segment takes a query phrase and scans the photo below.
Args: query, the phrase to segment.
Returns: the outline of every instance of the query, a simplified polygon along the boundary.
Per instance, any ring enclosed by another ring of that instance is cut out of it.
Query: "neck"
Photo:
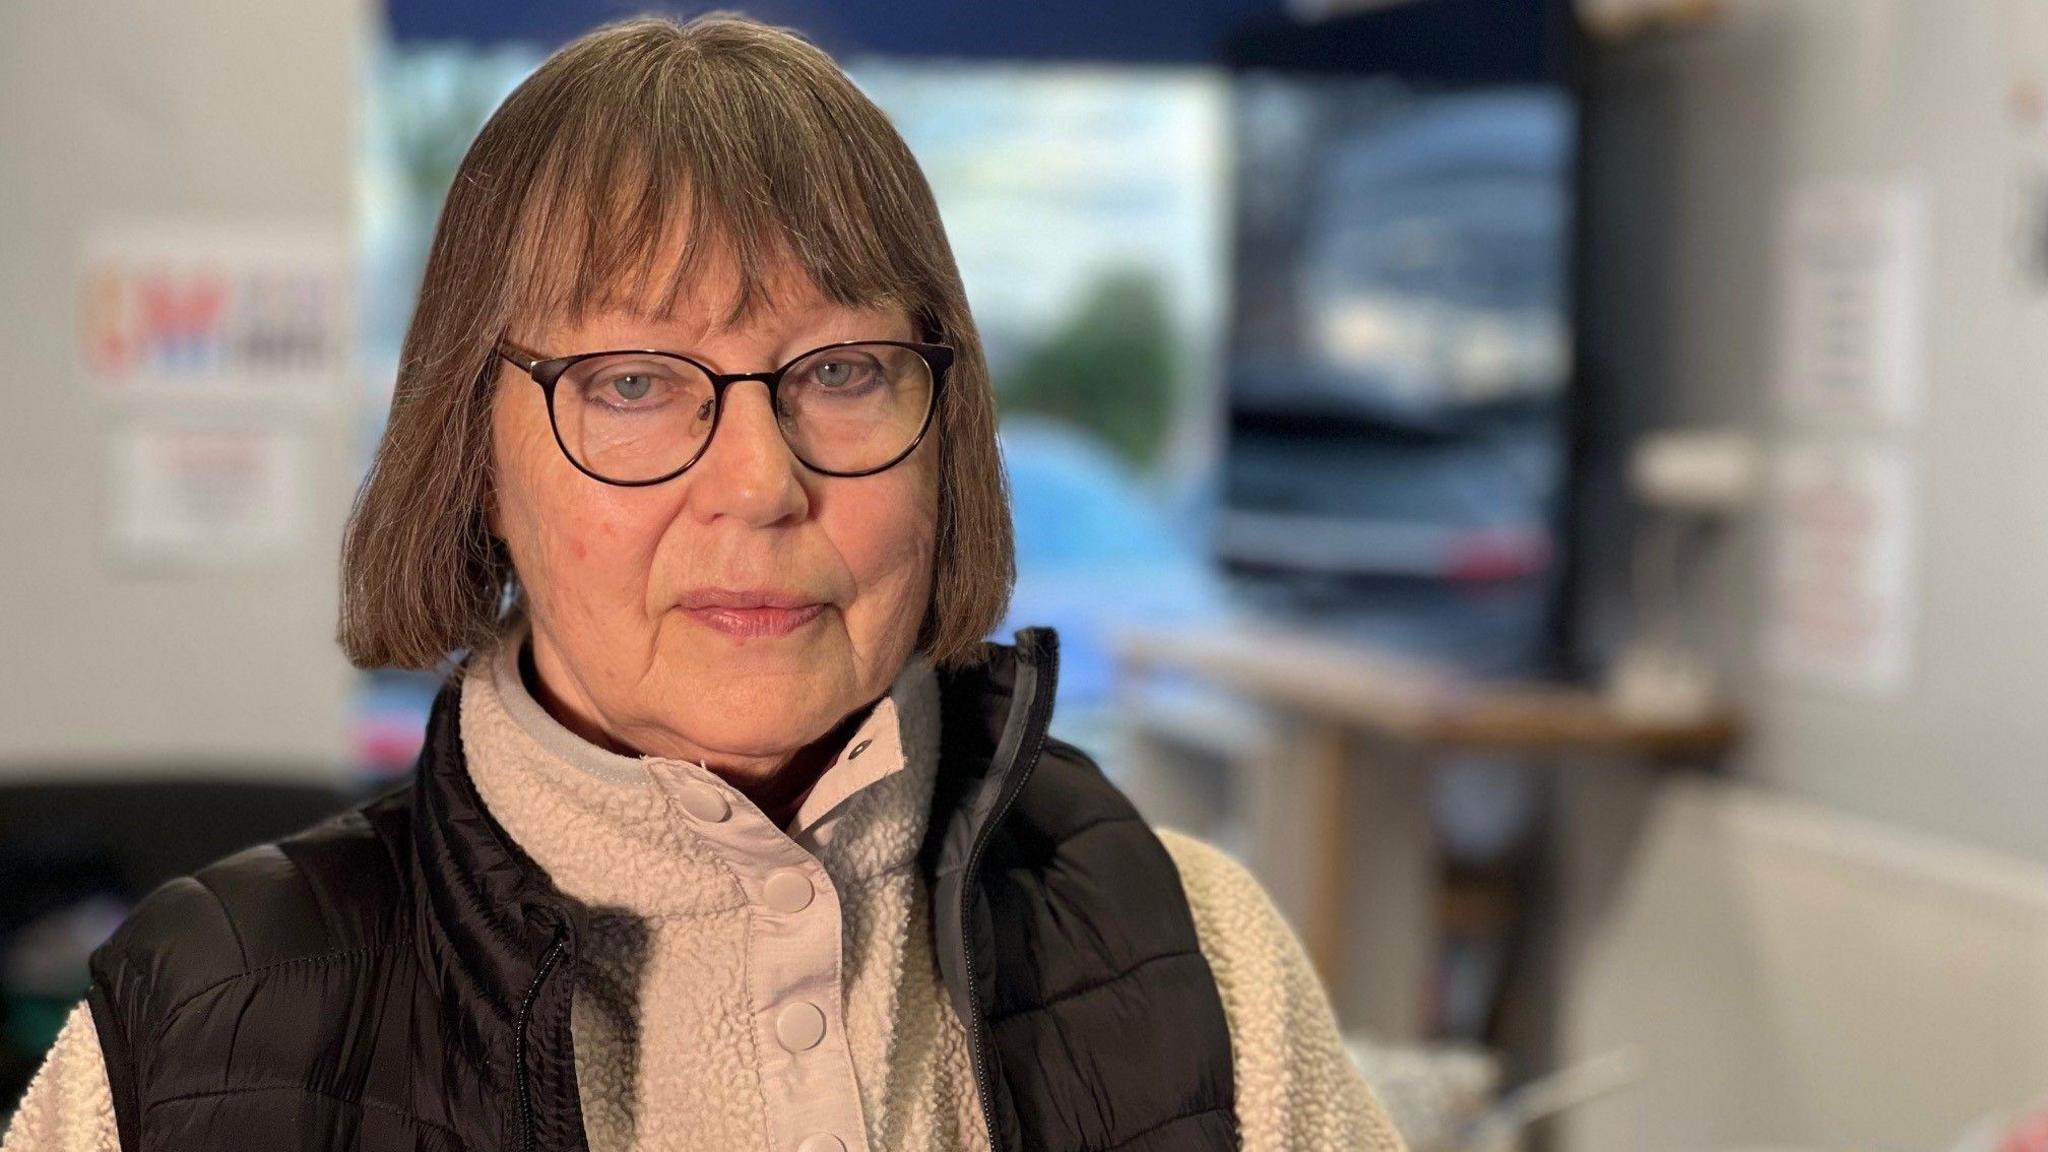
[[[777,771],[764,779],[742,781],[728,778],[729,782],[744,794],[778,827],[787,827],[813,788],[872,710],[871,705],[857,710],[820,738],[802,747]]]
[[[705,761],[705,767],[729,782],[780,828],[787,825],[844,745],[866,720],[875,705],[871,703],[856,710],[816,740],[801,746],[772,770],[764,773],[737,773]],[[637,756],[642,753],[621,743],[606,732],[595,730],[553,693],[537,671],[530,639],[521,643],[518,662],[521,679],[532,698],[565,728],[589,742],[621,755]]]

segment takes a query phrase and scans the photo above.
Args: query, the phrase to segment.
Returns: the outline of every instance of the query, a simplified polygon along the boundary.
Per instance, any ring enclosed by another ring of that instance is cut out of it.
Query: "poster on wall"
[[[346,369],[349,344],[349,250],[346,237],[312,225],[163,222],[113,224],[89,234],[84,247],[77,305],[80,364],[101,395],[112,400],[246,402],[289,407],[322,406],[336,399]]]
[[[1890,431],[1910,430],[1920,418],[1924,390],[1923,337],[1927,264],[1927,210],[1923,190],[1908,178],[1822,182],[1794,190],[1784,227],[1781,275],[1784,297],[1778,394],[1783,415],[1805,426]]]
[[[306,543],[309,497],[308,459],[303,437],[286,429],[194,426],[172,423],[134,423],[117,428],[107,437],[105,544],[112,558],[126,567],[149,569],[220,569],[288,554]]]
[[[1768,558],[1770,582],[1763,651],[1775,673],[1801,685],[1866,697],[1893,698],[1907,690],[1912,673],[1917,558],[1915,529],[1916,477],[1912,458],[1901,448],[1881,444],[1808,442],[1788,444],[1776,458],[1772,479],[1773,503]]]

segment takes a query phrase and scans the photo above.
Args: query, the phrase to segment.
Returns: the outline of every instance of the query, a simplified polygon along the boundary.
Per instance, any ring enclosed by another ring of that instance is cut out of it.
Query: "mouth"
[[[824,605],[816,604],[800,609],[763,608],[747,609],[716,608],[686,609],[685,614],[706,627],[740,639],[747,639],[786,635],[795,631],[812,621],[822,612]]]

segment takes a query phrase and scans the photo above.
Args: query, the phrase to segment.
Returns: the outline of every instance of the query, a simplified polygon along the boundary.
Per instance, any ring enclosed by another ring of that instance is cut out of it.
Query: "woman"
[[[716,13],[682,26],[649,19],[603,29],[561,50],[504,102],[461,163],[435,238],[385,437],[346,535],[340,641],[356,664],[432,668],[452,650],[469,654],[436,703],[414,782],[349,814],[163,886],[94,957],[92,987],[30,1091],[4,1151],[87,1148],[1015,1150],[1353,1149],[1399,1145],[1342,1051],[1328,1005],[1294,938],[1246,873],[1203,843],[1147,828],[1083,752],[1048,736],[1057,645],[1045,629],[992,645],[1014,571],[987,369],[932,197],[900,136],[824,54],[789,32]]]

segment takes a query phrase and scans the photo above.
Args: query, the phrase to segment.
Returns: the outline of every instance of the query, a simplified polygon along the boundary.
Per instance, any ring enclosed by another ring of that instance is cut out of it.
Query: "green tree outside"
[[[1091,431],[1138,468],[1149,472],[1158,460],[1173,423],[1178,357],[1164,290],[1156,275],[1139,268],[1114,268],[1097,277],[1061,326],[1024,354],[1001,383],[1004,411],[1036,413],[1067,421]]]

